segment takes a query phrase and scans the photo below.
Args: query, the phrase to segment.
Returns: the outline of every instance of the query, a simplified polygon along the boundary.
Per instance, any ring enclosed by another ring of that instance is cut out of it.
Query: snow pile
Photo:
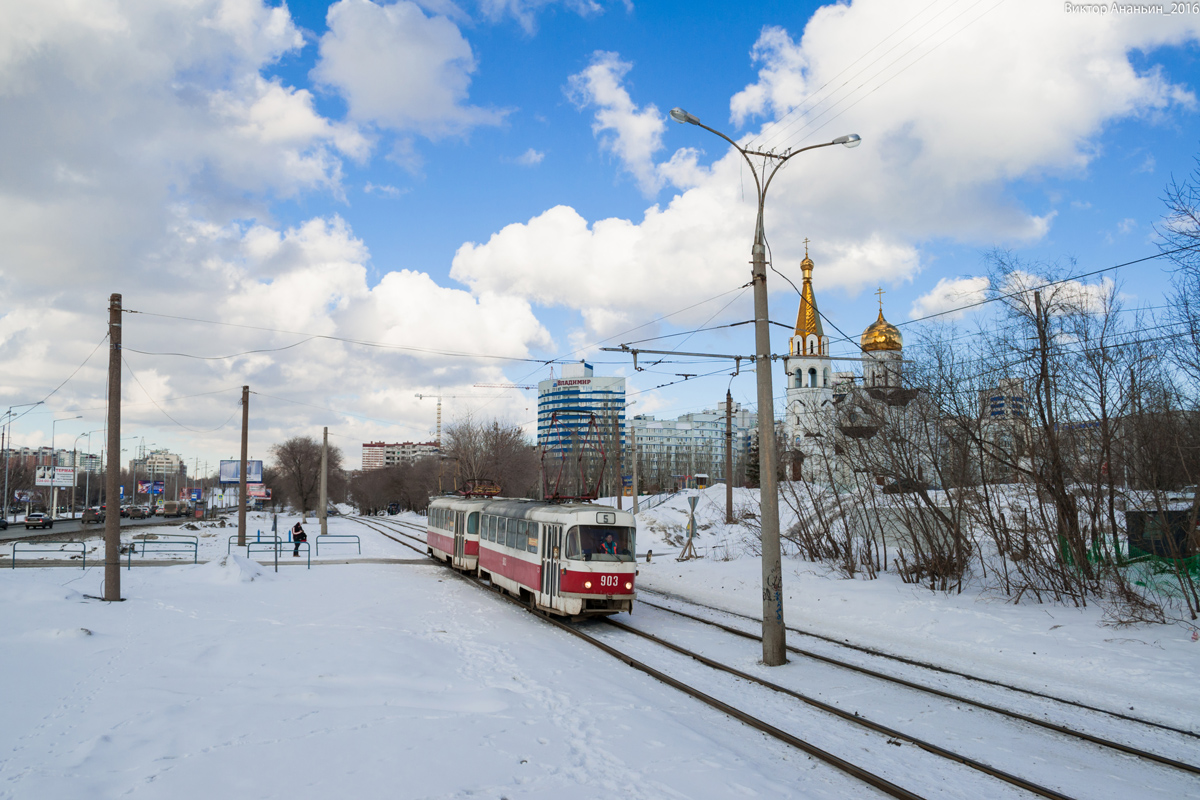
[[[224,584],[248,583],[260,579],[265,579],[270,576],[258,563],[235,553],[231,553],[194,567],[183,567],[198,583]]]

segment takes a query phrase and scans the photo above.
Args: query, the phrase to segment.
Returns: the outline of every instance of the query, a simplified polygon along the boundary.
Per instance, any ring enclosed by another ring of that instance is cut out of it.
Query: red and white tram
[[[448,563],[455,568],[469,572],[476,571],[479,554],[479,533],[480,511],[489,501],[478,499],[446,497],[432,502],[428,512],[427,543],[430,555]]]
[[[429,511],[428,541],[431,555],[466,571],[478,574],[539,610],[574,617],[632,611],[634,596],[636,523],[633,514],[606,506],[586,504],[549,504],[538,501],[514,499],[474,499],[446,497],[432,501]]]

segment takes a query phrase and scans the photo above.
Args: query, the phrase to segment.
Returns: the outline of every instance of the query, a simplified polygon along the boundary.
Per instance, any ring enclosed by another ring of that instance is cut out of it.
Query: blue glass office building
[[[576,437],[582,441],[587,435],[590,418],[594,415],[607,451],[612,446],[615,420],[624,440],[625,377],[594,377],[592,365],[581,363],[563,365],[561,376],[538,382],[538,445],[554,452],[569,452]],[[557,416],[553,432],[549,429],[555,412]]]

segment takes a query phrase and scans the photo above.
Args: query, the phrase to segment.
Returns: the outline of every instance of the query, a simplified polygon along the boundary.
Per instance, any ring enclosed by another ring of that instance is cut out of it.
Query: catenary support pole
[[[328,474],[328,428],[324,426],[321,456],[319,491],[319,507],[320,535],[327,535]]]
[[[242,387],[242,422],[239,479],[238,516],[238,547],[245,547],[246,527],[246,511],[248,502],[247,493],[248,425],[248,411],[249,389],[248,385]]]
[[[614,427],[616,480],[616,507],[618,510],[622,509],[623,481],[622,456],[622,447],[619,411],[615,413],[614,420]]]
[[[732,500],[733,494],[733,469],[731,391],[727,388],[726,406],[725,457],[726,507],[726,524],[733,524]]]
[[[110,353],[108,379],[108,449],[109,455],[106,478],[105,543],[105,564],[104,601],[121,601],[120,574],[120,508],[119,504],[120,484],[121,401],[122,295],[114,292],[110,297],[109,320]]]
[[[640,491],[638,477],[638,455],[636,439],[636,425],[630,424],[631,444],[632,476],[633,508],[633,512],[635,515],[639,513],[639,493]]]

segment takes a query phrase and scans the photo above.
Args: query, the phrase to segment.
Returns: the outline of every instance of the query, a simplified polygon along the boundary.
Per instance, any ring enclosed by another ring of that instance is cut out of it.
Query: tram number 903
[[[600,575],[600,588],[617,588],[619,584],[619,575]]]

